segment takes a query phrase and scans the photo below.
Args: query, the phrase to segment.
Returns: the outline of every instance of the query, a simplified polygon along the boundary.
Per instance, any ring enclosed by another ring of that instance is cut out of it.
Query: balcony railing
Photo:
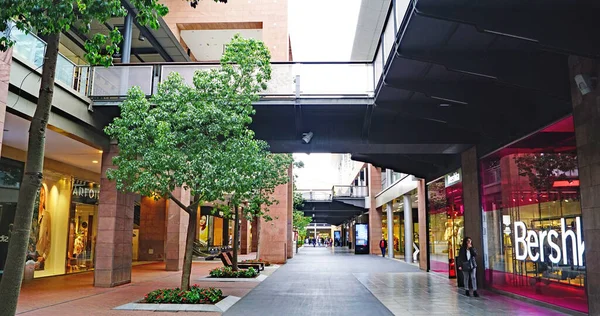
[[[318,189],[314,190],[296,190],[296,192],[300,192],[302,196],[302,198],[306,201],[331,201],[333,196],[333,194],[332,190],[326,189]]]
[[[10,37],[16,41],[13,50],[13,55],[23,62],[29,65],[41,73],[47,44],[33,33],[26,34],[15,27],[10,27]],[[86,94],[87,85],[88,79],[89,67],[85,66],[79,66],[70,61],[67,57],[59,53],[57,61],[55,80],[64,84],[82,94]]]
[[[355,96],[372,97],[374,90],[374,83],[371,63],[318,63],[274,62],[272,66],[272,78],[267,84],[268,89],[260,94],[264,97],[290,96],[299,97],[332,97]],[[133,65],[119,65],[107,68],[99,67],[93,67],[90,97],[116,97],[125,96],[129,88],[133,86],[139,86],[148,96],[155,92],[158,83],[166,79],[171,72],[178,72],[188,84],[192,85],[194,73],[198,71],[207,71],[221,66],[217,63],[190,63],[180,64],[167,63],[152,65],[145,64]]]
[[[339,185],[338,185],[334,185],[332,190],[333,192],[333,198],[363,198],[368,196],[368,187],[366,186]]]

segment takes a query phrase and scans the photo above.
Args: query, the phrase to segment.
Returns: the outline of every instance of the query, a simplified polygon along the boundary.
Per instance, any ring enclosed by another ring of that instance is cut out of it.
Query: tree
[[[267,152],[265,143],[254,139],[254,134],[248,127],[255,112],[252,103],[259,98],[258,93],[265,88],[271,72],[270,55],[263,43],[252,39],[247,40],[235,35],[221,59],[221,68],[195,72],[192,86],[188,86],[179,74],[173,73],[159,85],[157,92],[148,100],[137,86],[131,89],[126,100],[120,105],[121,113],[104,131],[119,142],[119,153],[112,161],[117,168],[106,171],[109,179],[116,181],[117,188],[121,190],[170,199],[189,215],[181,289],[189,288],[193,247],[198,205],[204,201],[214,201],[218,204],[228,203],[235,211],[227,212],[225,216],[238,214],[238,206],[250,196],[249,209],[255,210],[255,204],[270,202],[259,193],[270,191],[273,174],[279,175],[277,167],[281,158]],[[192,197],[189,206],[171,193],[178,187],[189,190]],[[255,189],[252,197],[246,192]],[[270,159],[278,163],[270,164]]]
[[[20,290],[36,195],[41,185],[43,174],[43,163],[46,129],[52,104],[56,67],[61,33],[75,28],[84,33],[89,33],[93,19],[103,24],[111,18],[125,16],[127,11],[122,5],[120,0],[93,1],[89,0],[70,1],[48,0],[0,0],[0,30],[7,30],[9,26],[27,33],[34,31],[45,37],[47,43],[42,70],[42,76],[36,110],[32,119],[29,132],[26,167],[19,194],[16,213],[3,276],[0,286],[0,296],[3,302],[0,307],[0,315],[15,315]],[[118,46],[123,38],[116,28],[107,35],[96,34],[85,44],[87,60],[93,65],[111,65],[112,55],[119,50]],[[131,5],[137,10],[137,18],[140,24],[155,28],[159,26],[158,17],[167,15],[168,9],[157,0],[130,0]],[[4,51],[14,44],[8,33],[0,38],[0,50]]]

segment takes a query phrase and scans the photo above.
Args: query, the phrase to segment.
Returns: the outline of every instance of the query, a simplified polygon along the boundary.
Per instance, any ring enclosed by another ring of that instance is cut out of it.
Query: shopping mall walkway
[[[368,255],[356,255],[342,251],[333,251],[329,248],[319,247],[300,248],[299,253],[254,289],[224,314],[228,316],[241,315],[413,315],[461,315],[565,315],[553,311],[499,295],[483,291],[480,298],[467,297],[461,294],[452,281],[439,275],[422,272],[415,266],[395,260]]]

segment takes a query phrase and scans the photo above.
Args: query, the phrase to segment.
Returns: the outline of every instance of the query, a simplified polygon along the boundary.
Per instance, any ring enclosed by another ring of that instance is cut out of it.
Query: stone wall
[[[600,71],[598,61],[584,58],[571,56],[569,60],[571,91],[573,110],[573,114],[576,136],[582,211],[583,233],[585,237],[586,282],[589,311],[589,315],[600,315],[600,86],[597,82],[592,92],[583,96],[574,82],[574,76],[582,74],[597,78]]]
[[[151,261],[164,260],[165,256],[165,238],[166,234],[165,219],[166,211],[165,209],[166,203],[164,199],[155,200],[154,198],[148,197],[143,197],[140,202],[140,222],[139,233],[138,260],[143,261]]]
[[[478,165],[478,160],[476,147],[473,147],[462,153],[461,157],[463,181],[464,219],[464,234],[472,239],[473,245],[478,251],[477,263],[478,267],[477,272],[477,280],[480,287],[482,287],[485,281],[484,276],[483,244],[482,223],[482,215],[480,199]]]

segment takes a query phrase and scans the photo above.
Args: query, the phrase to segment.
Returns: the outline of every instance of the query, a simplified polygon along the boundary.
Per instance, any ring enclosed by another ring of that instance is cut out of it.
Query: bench
[[[230,259],[230,253],[228,252],[220,252],[219,257],[224,265],[224,266],[229,267],[233,267],[232,262],[234,261]],[[238,268],[246,269],[251,267],[258,271],[261,271],[260,267],[262,266],[260,264],[244,263],[238,263]]]
[[[241,264],[248,264],[259,265],[260,269],[257,271],[263,271],[265,266],[265,263],[263,262],[254,262],[250,263],[238,262],[238,267],[240,263]],[[233,257],[231,252],[226,252],[226,254],[229,258],[230,262],[233,262]]]

